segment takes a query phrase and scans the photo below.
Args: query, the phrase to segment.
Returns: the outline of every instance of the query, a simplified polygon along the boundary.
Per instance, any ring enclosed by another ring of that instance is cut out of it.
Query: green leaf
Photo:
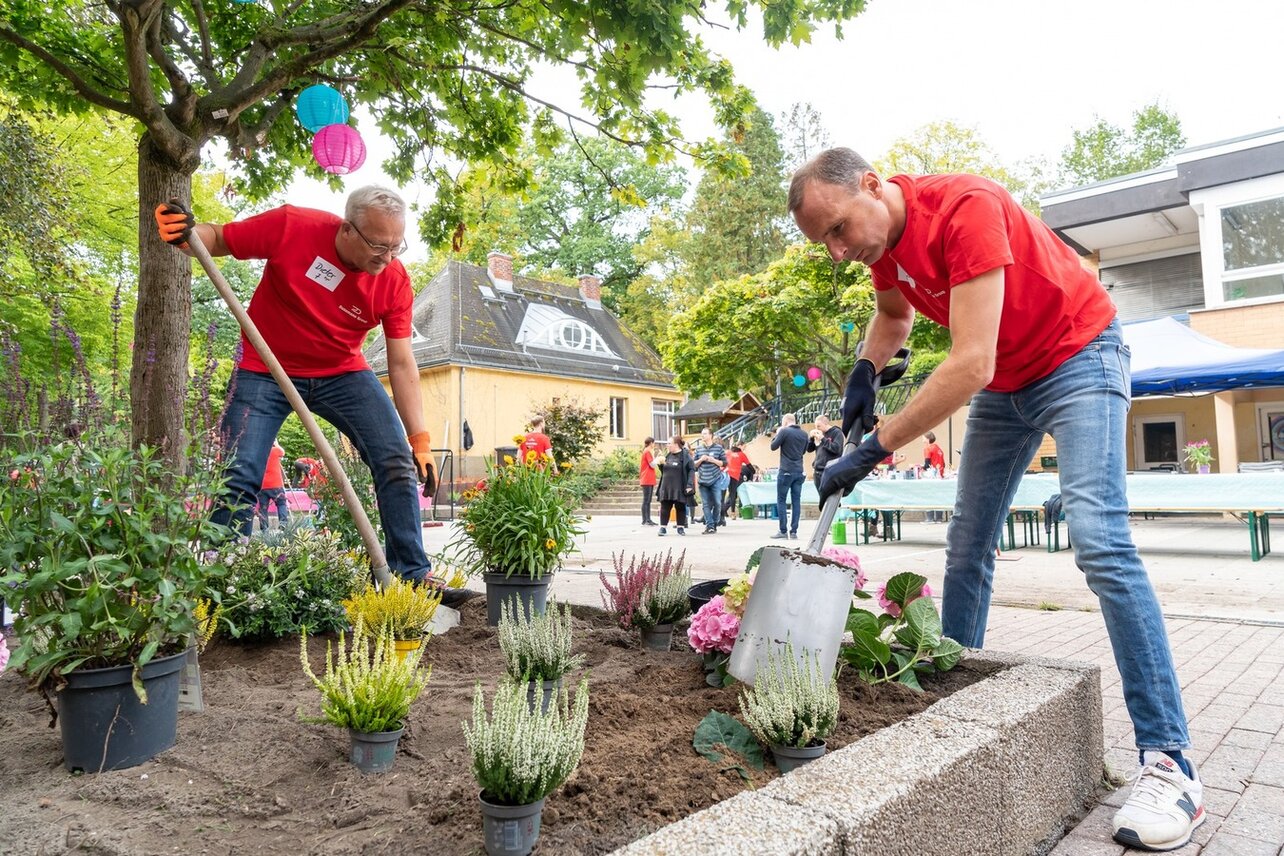
[[[909,640],[903,639],[899,630],[896,637],[912,649],[932,649],[941,641],[941,621],[932,598],[921,597],[908,604],[903,611],[905,622],[904,630],[908,631]]]
[[[933,648],[930,654],[937,669],[941,671],[947,671],[955,667],[961,658],[964,648],[960,643],[948,637],[942,637],[938,644]]]
[[[763,751],[747,727],[733,717],[718,711],[710,711],[696,728],[692,745],[698,753],[709,760],[719,764],[722,760],[724,751],[734,754],[757,770],[763,770],[765,761]]]
[[[892,653],[890,646],[876,635],[865,631],[853,633],[853,641],[850,646],[843,647],[852,651],[855,659],[848,659],[855,665],[865,668],[871,668],[875,665],[886,665]]]
[[[898,682],[916,691],[922,692],[922,687],[919,681],[915,670],[911,668],[901,672],[897,679]]]
[[[875,637],[879,636],[881,632],[877,617],[872,613],[866,610],[855,608],[851,608],[848,615],[845,630],[854,634],[862,632]]]
[[[908,601],[919,596],[923,587],[927,582],[926,577],[912,572],[903,572],[892,577],[888,582],[886,588],[886,597],[895,603],[903,609]]]

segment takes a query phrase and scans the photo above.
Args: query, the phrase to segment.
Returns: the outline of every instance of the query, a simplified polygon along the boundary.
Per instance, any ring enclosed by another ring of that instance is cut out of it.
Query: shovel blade
[[[737,638],[728,666],[729,673],[740,681],[752,685],[759,667],[764,666],[769,650],[777,657],[783,656],[785,643],[790,641],[795,658],[816,661],[826,683],[833,675],[855,584],[855,571],[826,559],[799,551],[769,547],[764,550],[760,566],[747,602]]]

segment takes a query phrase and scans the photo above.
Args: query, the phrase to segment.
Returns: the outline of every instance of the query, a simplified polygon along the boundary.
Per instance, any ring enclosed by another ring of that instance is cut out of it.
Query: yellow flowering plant
[[[372,628],[389,628],[397,641],[416,641],[427,635],[427,628],[442,600],[443,592],[395,578],[382,588],[372,585],[342,602],[350,623],[355,627],[359,621]]]
[[[555,570],[575,547],[575,536],[583,533],[582,519],[575,514],[577,497],[560,486],[557,477],[544,467],[513,462],[490,467],[487,478],[472,489],[472,497],[460,515],[460,534],[448,545],[452,560],[469,573],[502,573],[507,577],[515,575],[539,579]]]

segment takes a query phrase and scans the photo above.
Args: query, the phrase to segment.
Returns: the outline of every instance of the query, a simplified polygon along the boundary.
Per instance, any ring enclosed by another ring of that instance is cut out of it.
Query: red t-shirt
[[[523,460],[527,459],[529,452],[534,451],[539,458],[543,457],[544,453],[553,451],[550,439],[547,435],[541,432],[530,432],[525,435],[521,450]]]
[[[649,448],[643,451],[641,455],[639,472],[640,486],[655,486],[657,482],[654,466],[654,455]]]
[[[405,268],[395,259],[377,276],[347,268],[339,259],[334,242],[343,219],[325,212],[286,205],[223,227],[223,240],[237,259],[261,258],[268,262],[247,310],[270,348],[288,374],[301,377],[330,376],[369,368],[361,349],[368,331],[381,323],[388,339],[409,338],[414,294]],[[267,367],[244,336],[240,368],[267,373]]]
[[[937,471],[938,475],[944,476],[944,456],[943,451],[939,445],[935,443],[930,443],[925,446],[923,451],[925,459],[930,467]]]
[[[261,489],[283,488],[284,484],[284,476],[281,461],[284,453],[282,448],[272,446],[270,450]]]
[[[731,451],[727,453],[727,472],[730,478],[736,480],[740,479],[743,466],[749,460],[743,452]]]
[[[1096,276],[1082,266],[1077,255],[1042,222],[1020,206],[999,184],[978,176],[960,174],[921,176],[896,175],[889,179],[904,192],[907,224],[897,244],[870,267],[876,290],[899,288],[914,308],[937,323],[949,327],[950,288],[996,268],[1004,267],[1005,291],[997,344],[995,374],[987,389],[1010,393],[1046,376],[1103,331],[1117,314],[1113,303]]]

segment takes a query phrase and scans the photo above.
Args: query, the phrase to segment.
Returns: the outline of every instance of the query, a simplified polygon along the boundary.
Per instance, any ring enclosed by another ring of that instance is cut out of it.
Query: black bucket
[[[132,666],[74,670],[65,676],[68,685],[57,694],[65,766],[70,771],[96,772],[129,768],[143,763],[174,745],[176,737],[180,676],[187,655],[183,652],[149,662],[142,669],[142,681],[149,699],[146,706],[139,701],[131,682]]]
[[[507,577],[501,573],[485,572],[483,577],[486,587],[487,612],[489,626],[497,626],[501,617],[501,604],[505,601],[510,601],[515,615],[529,617],[536,614],[543,614],[546,608],[547,594],[552,578],[552,573],[546,574],[539,579],[517,574]]]
[[[713,597],[718,595],[729,582],[728,578],[700,582],[690,587],[688,591],[688,597],[691,608],[693,614],[710,601]]]

